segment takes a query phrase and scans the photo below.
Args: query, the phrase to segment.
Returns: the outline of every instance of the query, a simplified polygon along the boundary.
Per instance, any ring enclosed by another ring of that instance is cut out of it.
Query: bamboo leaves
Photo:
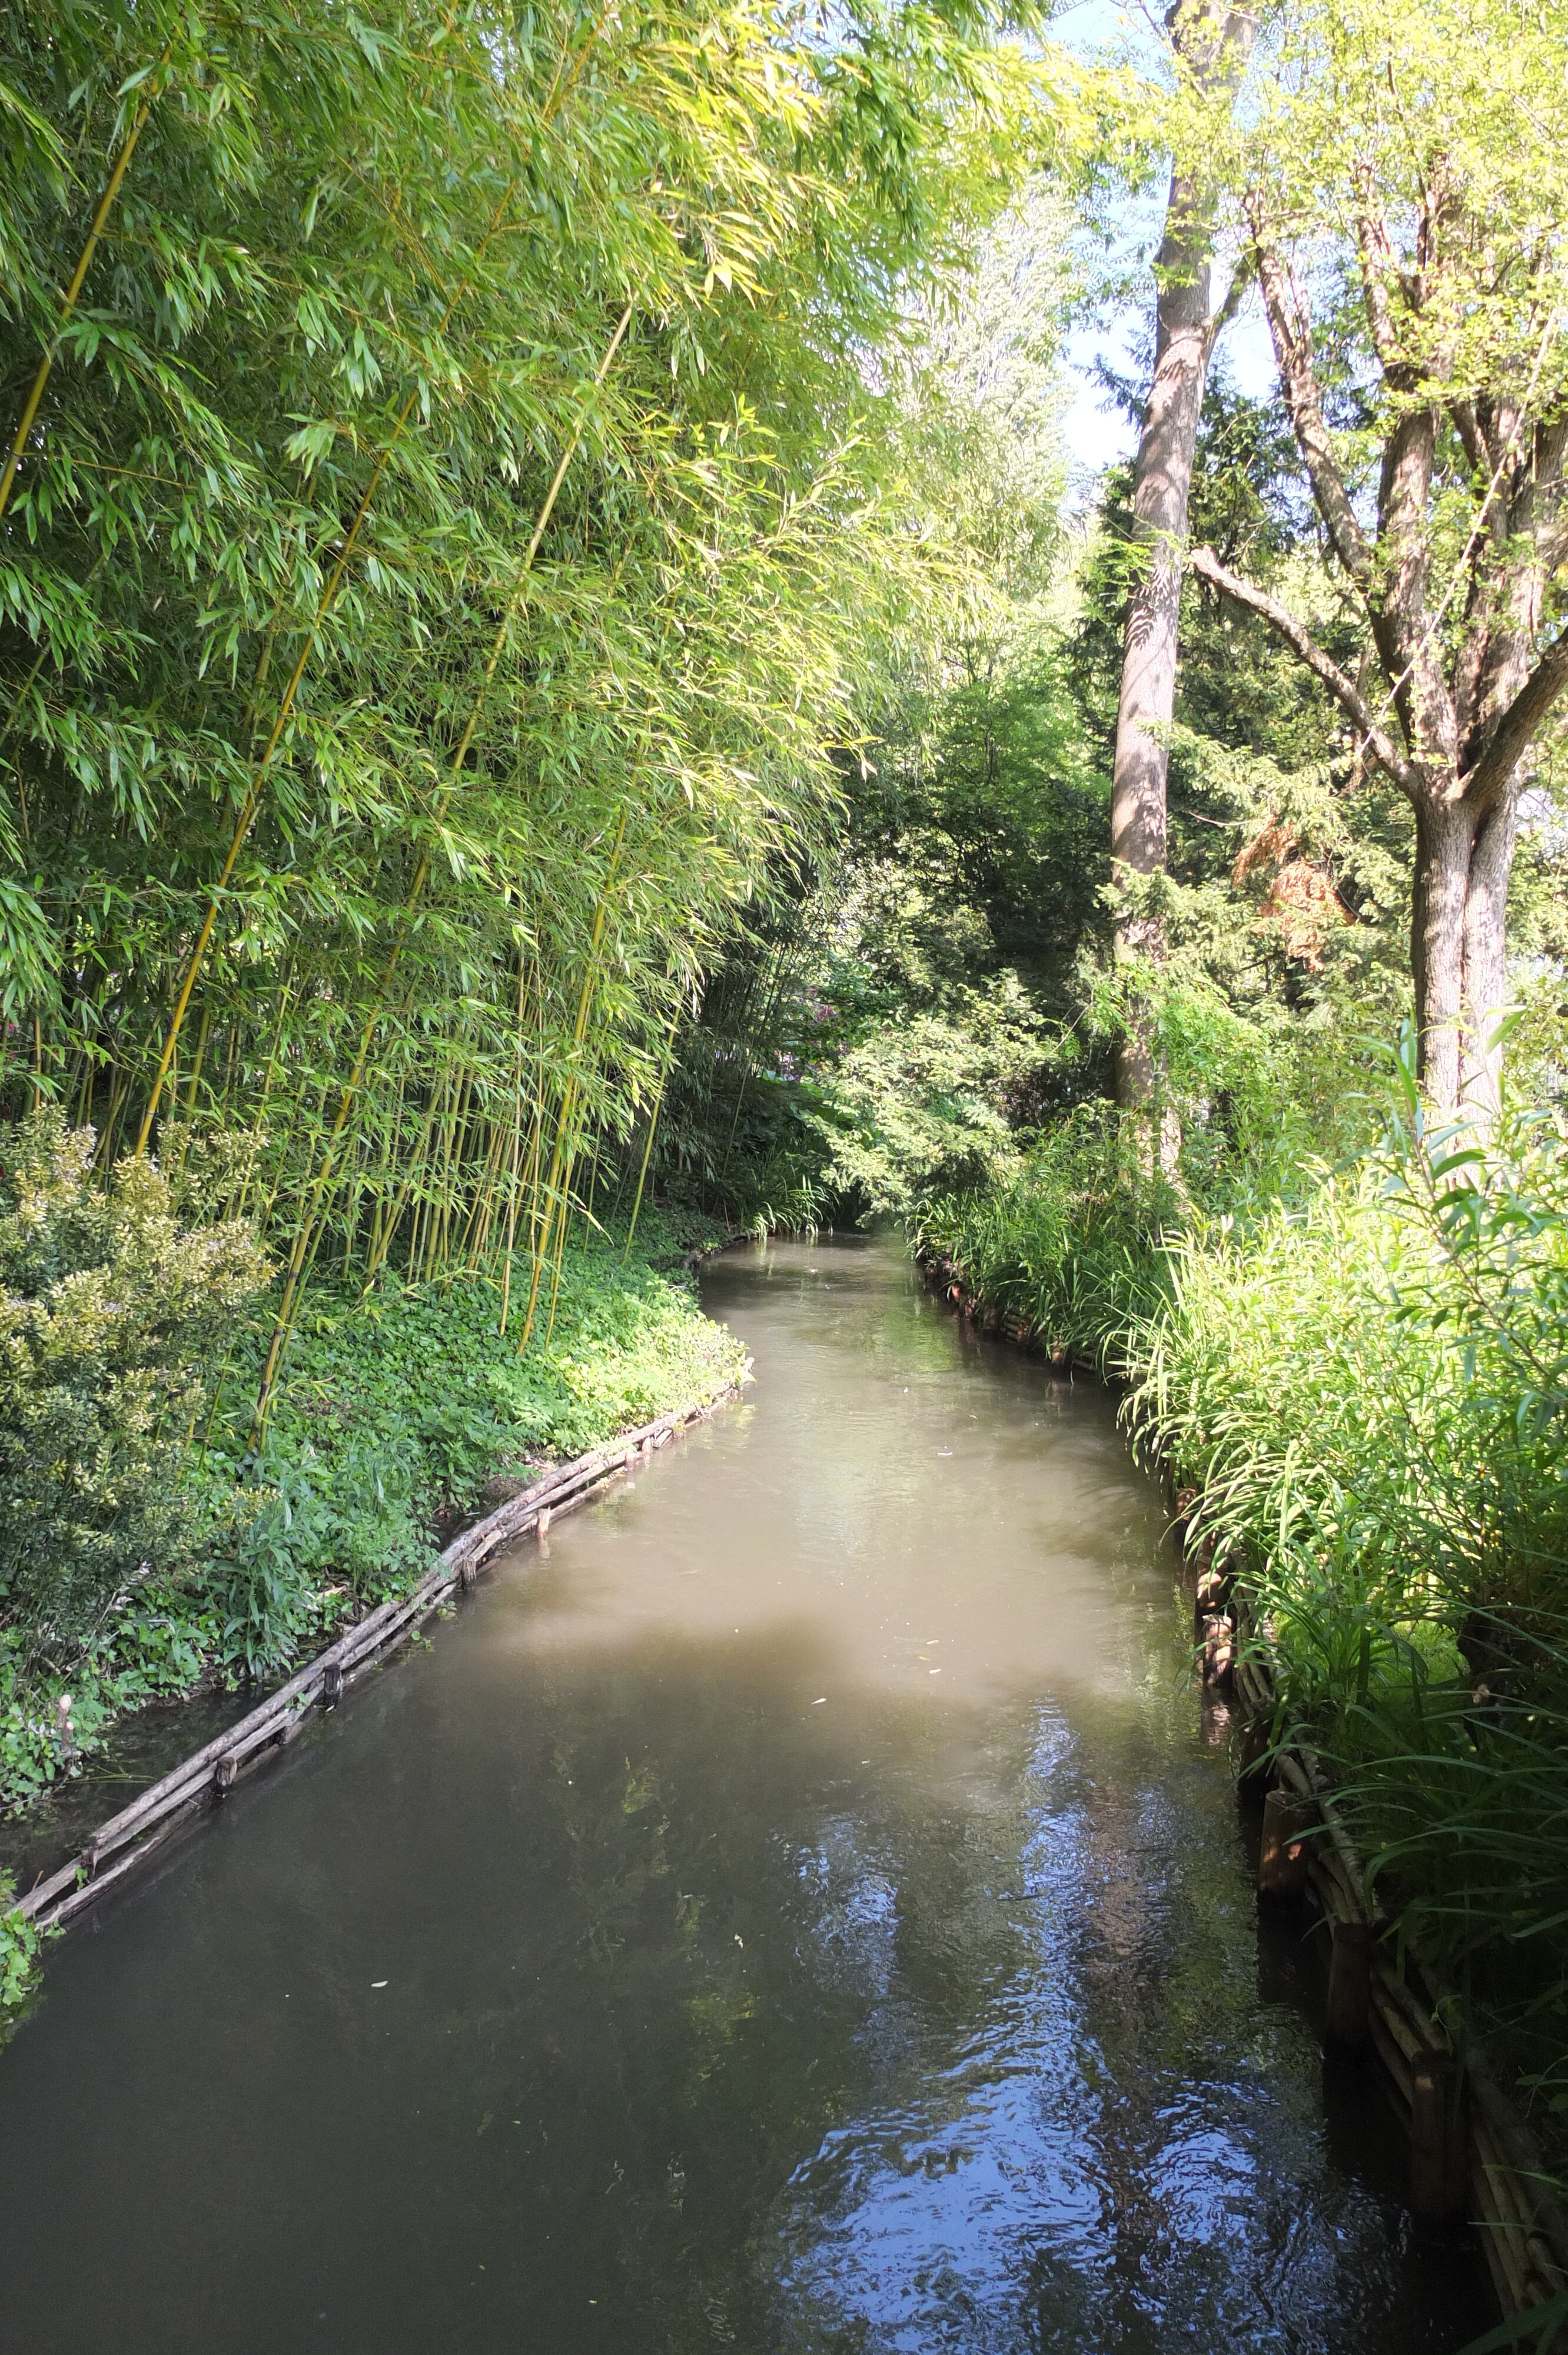
[[[940,218],[954,250],[1006,193],[959,158],[959,96],[923,112],[915,52],[878,67],[903,126],[896,157],[861,154],[853,85],[787,11],[752,4],[558,6],[516,19],[471,1],[377,0],[349,20],[317,6],[179,24],[161,67],[124,99],[133,12],[107,0],[69,20],[44,5],[0,35],[0,79],[48,130],[0,138],[11,246],[0,246],[0,337],[19,386],[54,352],[0,523],[0,748],[12,805],[0,841],[12,1103],[49,1096],[99,1130],[100,1166],[154,1147],[166,1117],[249,1136],[231,1204],[262,1219],[284,1268],[257,1428],[313,1266],[435,1282],[506,1254],[503,1312],[526,1337],[548,1315],[585,1172],[660,1100],[674,1023],[737,918],[833,804],[832,747],[855,741],[858,690],[882,639],[946,583],[927,534],[909,529],[896,391],[870,384],[863,355],[898,325],[926,266],[907,223]],[[60,207],[62,155],[87,127],[120,179],[69,321],[59,315],[84,250]]]

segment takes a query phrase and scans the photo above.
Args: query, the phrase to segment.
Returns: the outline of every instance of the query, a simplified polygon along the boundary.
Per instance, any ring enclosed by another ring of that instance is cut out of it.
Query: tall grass
[[[1282,1673],[1281,1722],[1308,1726],[1341,1778],[1342,1798],[1384,1901],[1508,2037],[1548,2098],[1568,2109],[1568,1157],[1557,1123],[1537,1108],[1510,1107],[1493,1131],[1427,1125],[1406,1063],[1386,1142],[1352,1172],[1322,1179],[1304,1210],[1275,1213],[1245,1238],[1191,1238],[1173,1254],[1171,1299],[1135,1337],[1141,1371],[1128,1416],[1201,1495],[1200,1517],[1241,1572]]]
[[[993,1199],[938,1206],[923,1229],[988,1303],[1022,1311],[1044,1338],[1128,1380],[1124,1414],[1139,1443],[1197,1496],[1196,1520],[1240,1579],[1277,1677],[1277,1736],[1306,1732],[1333,1772],[1383,1904],[1447,1974],[1534,2088],[1543,2112],[1568,2119],[1568,1153],[1559,1122],[1538,1107],[1510,1105],[1491,1129],[1428,1123],[1407,1049],[1396,1061],[1386,1130],[1378,1146],[1335,1170],[1321,1162],[1298,1173],[1294,1200],[1259,1209],[1251,1172],[1234,1188],[1245,1217],[1157,1203],[1109,1129],[1065,1131],[1017,1187]]]
[[[1136,1369],[1136,1337],[1170,1290],[1171,1238],[1180,1234],[1181,1199],[1163,1177],[1144,1175],[1135,1138],[1107,1107],[1082,1106],[1044,1138],[1019,1176],[995,1190],[938,1198],[923,1206],[911,1223],[918,1252],[946,1263],[980,1306],[1019,1319],[1048,1353],[1088,1365],[1104,1377],[1121,1378]]]

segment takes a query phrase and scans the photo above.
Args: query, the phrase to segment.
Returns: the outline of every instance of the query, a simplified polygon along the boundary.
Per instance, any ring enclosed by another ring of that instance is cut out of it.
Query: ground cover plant
[[[652,1213],[631,1256],[620,1238],[580,1239],[565,1255],[550,1333],[523,1357],[498,1329],[499,1284],[486,1273],[429,1287],[386,1276],[365,1296],[323,1290],[296,1341],[263,1446],[248,1447],[249,1400],[267,1340],[264,1320],[230,1334],[226,1360],[210,1362],[194,1429],[188,1367],[175,1444],[143,1474],[116,1529],[113,1579],[100,1582],[92,1618],[41,1623],[35,1613],[13,1612],[0,1636],[0,1805],[15,1809],[102,1747],[118,1716],[142,1700],[177,1695],[207,1678],[264,1681],[375,1602],[405,1590],[431,1566],[444,1529],[468,1510],[491,1479],[574,1455],[674,1406],[715,1398],[739,1380],[745,1357],[729,1334],[700,1315],[690,1283],[652,1265],[650,1254],[681,1267],[674,1231]],[[162,1540],[177,1516],[184,1534],[179,1552]],[[82,1550],[92,1570],[101,1557],[91,1542]]]
[[[70,1327],[74,1345],[35,1360],[12,1340],[6,1412],[16,1497],[7,1610],[0,1628],[0,1811],[24,1810],[102,1756],[129,1713],[218,1686],[263,1688],[377,1602],[409,1591],[433,1564],[440,1545],[499,1478],[517,1479],[676,1407],[718,1398],[744,1377],[745,1353],[726,1330],[701,1315],[686,1263],[694,1244],[718,1239],[711,1227],[643,1208],[637,1236],[580,1230],[559,1258],[559,1279],[542,1330],[524,1355],[502,1327],[502,1278],[493,1269],[418,1284],[385,1269],[369,1289],[320,1285],[296,1334],[263,1444],[250,1446],[250,1403],[270,1337],[261,1259],[250,1237],[218,1229],[180,1233],[154,1164],[141,1162],[131,1202],[89,1198],[102,1274],[125,1282],[129,1222],[141,1288],[115,1301],[72,1268],[31,1298],[6,1296],[9,1314]],[[79,1209],[83,1147],[47,1115],[35,1131],[53,1151],[54,1213],[31,1228],[35,1295],[39,1246]],[[23,2003],[37,1957],[37,1939],[0,1913],[0,2017]],[[207,1356],[194,1354],[222,1319],[215,1287],[203,1280],[177,1315],[193,1253],[228,1268],[228,1294],[257,1304],[248,1318],[231,1315]],[[109,1316],[120,1326],[118,1357],[82,1346]],[[45,1457],[36,1434],[45,1416],[53,1443],[68,1432],[78,1456]],[[134,1418],[119,1411],[125,1384],[159,1396]],[[146,1279],[160,1273],[164,1315],[150,1315]],[[148,1253],[149,1197],[155,1209],[160,1258]],[[37,1208],[24,1164],[17,1190]],[[76,1392],[58,1382],[62,1354]]]

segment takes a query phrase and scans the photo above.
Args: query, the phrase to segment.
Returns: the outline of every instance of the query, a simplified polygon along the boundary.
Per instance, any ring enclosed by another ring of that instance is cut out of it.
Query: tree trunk
[[[1421,1077],[1438,1113],[1454,1114],[1466,1104],[1485,1116],[1496,1111],[1501,1057],[1489,1034],[1506,999],[1506,905],[1517,830],[1517,792],[1511,787],[1483,815],[1459,798],[1422,797],[1416,804],[1416,846],[1412,918],[1412,950]]]
[[[1140,560],[1127,620],[1113,766],[1111,823],[1112,877],[1146,876],[1165,868],[1168,751],[1165,738],[1173,713],[1180,607],[1192,472],[1215,325],[1210,305],[1214,198],[1207,183],[1178,164],[1172,171],[1164,233],[1157,261],[1156,361],[1134,476],[1134,530]],[[1234,89],[1250,52],[1255,20],[1237,14],[1216,15],[1201,0],[1178,0],[1168,19],[1175,49],[1201,91]],[[1134,1019],[1118,1057],[1118,1099],[1125,1107],[1147,1104],[1159,1076],[1150,1039]],[[1118,929],[1117,955],[1158,958],[1161,944],[1158,925],[1131,919]]]

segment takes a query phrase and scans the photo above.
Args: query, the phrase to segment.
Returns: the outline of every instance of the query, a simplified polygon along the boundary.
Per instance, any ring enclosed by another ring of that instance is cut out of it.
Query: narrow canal
[[[1325,2355],[1446,2355],[1488,2320],[1471,2255],[1419,2243],[1400,2206],[1401,2147],[1375,2094],[1324,2074],[1297,1925],[1261,1930],[1224,1753],[1204,1743],[1185,1668],[1189,1629],[1153,1487],[1129,1461],[1106,1396],[961,1332],[891,1244],[825,1240],[735,1252],[709,1269],[705,1296],[756,1353],[756,1387],[617,1495],[525,1549],[424,1649],[401,1659],[51,1957],[43,2003],[0,2060],[0,2338],[31,2355],[680,2355],[728,2346],[747,2355],[1319,2350]]]

